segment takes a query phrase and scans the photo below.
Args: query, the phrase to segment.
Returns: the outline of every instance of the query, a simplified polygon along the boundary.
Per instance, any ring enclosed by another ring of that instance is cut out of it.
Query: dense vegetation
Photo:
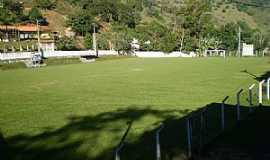
[[[261,10],[267,11],[268,2],[264,0],[257,1],[251,0],[245,2],[230,0],[225,1],[215,0],[177,0],[173,1],[167,0],[117,0],[113,1],[109,0],[62,0],[55,1],[51,0],[33,0],[34,7],[27,14],[23,13],[22,5],[14,0],[5,1],[7,7],[3,8],[0,14],[0,23],[13,23],[23,21],[34,21],[42,16],[38,10],[46,10],[57,9],[59,1],[62,1],[76,9],[66,13],[68,18],[65,25],[71,27],[77,34],[85,38],[84,46],[87,48],[92,48],[92,34],[95,26],[98,32],[98,44],[100,49],[115,49],[119,51],[128,51],[132,49],[130,44],[134,38],[139,39],[140,50],[161,50],[167,52],[178,50],[189,51],[197,51],[200,55],[206,48],[219,49],[225,49],[234,53],[237,49],[238,41],[237,32],[241,26],[243,42],[256,44],[255,45],[257,51],[262,51],[269,46],[270,31],[266,28],[270,26],[268,17],[267,15],[261,16],[257,13]],[[223,7],[222,12],[226,13],[226,9],[235,8],[241,12],[254,16],[256,20],[258,19],[258,26],[252,26],[244,20],[240,20],[236,22],[226,22],[221,25],[215,18],[214,11]],[[15,10],[14,7],[20,8]],[[256,18],[257,17],[266,17],[264,18]],[[60,47],[65,48],[65,46]]]
[[[21,1],[13,0],[4,0],[2,6],[0,9],[0,24],[8,24],[21,23],[32,22],[32,23],[36,22],[37,19],[41,19],[43,18],[41,12],[38,8],[52,8],[48,6],[47,7],[45,2],[48,1],[50,2],[50,0],[35,0],[33,6],[30,11],[29,11],[25,13],[23,4]]]
[[[86,35],[88,33],[92,33],[93,29],[93,24],[98,24],[99,27],[106,27],[104,26],[99,26],[105,23],[99,23],[104,22],[112,24],[108,32],[100,32],[100,48],[107,49],[110,47],[108,41],[110,41],[115,49],[120,50],[126,50],[131,48],[129,44],[134,37],[140,40],[141,50],[161,50],[166,52],[170,52],[176,50],[185,50],[187,51],[196,50],[202,53],[205,49],[210,48],[214,49],[221,48],[231,51],[236,51],[238,38],[237,36],[238,28],[241,27],[243,33],[243,41],[247,43],[251,43],[255,44],[257,50],[261,51],[268,46],[269,37],[265,36],[260,29],[253,29],[243,21],[239,21],[238,23],[229,23],[224,26],[218,26],[214,25],[211,13],[215,1],[194,0],[175,1],[175,7],[166,4],[170,1],[138,0],[120,1],[120,0],[112,2],[108,0],[104,0],[96,1],[91,0],[87,1],[70,1],[72,4],[81,6],[81,11],[70,16],[68,23],[75,31],[82,35]],[[174,15],[167,21],[164,16],[166,14]],[[147,17],[148,21],[144,21],[145,17]]]

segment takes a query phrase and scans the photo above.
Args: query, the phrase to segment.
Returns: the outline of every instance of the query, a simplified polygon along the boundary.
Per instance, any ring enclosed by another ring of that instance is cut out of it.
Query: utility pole
[[[239,25],[238,38],[238,57],[241,57],[241,28]]]
[[[37,26],[37,31],[38,45],[38,53],[40,53],[40,33],[39,24],[39,20],[36,20]]]
[[[96,26],[93,22],[93,48],[96,55],[97,58],[98,56],[98,51],[97,47],[96,34]]]
[[[185,35],[185,30],[183,30],[181,40],[180,52],[182,52],[184,39]]]

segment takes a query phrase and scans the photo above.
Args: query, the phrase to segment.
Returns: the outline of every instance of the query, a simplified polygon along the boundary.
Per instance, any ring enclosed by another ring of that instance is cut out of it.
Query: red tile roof
[[[0,25],[0,30],[16,30],[22,32],[36,32],[37,30],[37,26],[34,24],[27,24],[25,25]],[[40,31],[46,32],[50,31],[49,27],[47,26],[39,26]]]

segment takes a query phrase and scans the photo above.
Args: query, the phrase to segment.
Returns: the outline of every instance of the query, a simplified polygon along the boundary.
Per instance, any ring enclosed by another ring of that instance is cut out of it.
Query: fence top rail
[[[157,130],[156,133],[158,134],[163,130],[164,126],[163,122]]]
[[[263,80],[259,83],[260,85],[264,83],[265,83],[265,79]]]
[[[237,95],[240,95],[244,90],[245,89],[240,89],[237,93]]]
[[[252,90],[255,86],[255,84],[252,84],[249,88],[249,90]]]
[[[229,98],[229,96],[227,96],[223,99],[222,103],[225,103]]]
[[[116,148],[115,152],[117,153],[124,147],[124,143],[122,143]]]
[[[204,113],[208,111],[206,110],[212,106],[206,105],[206,106],[198,110],[192,112],[188,115],[186,119],[189,120],[189,119],[194,117],[199,116]]]

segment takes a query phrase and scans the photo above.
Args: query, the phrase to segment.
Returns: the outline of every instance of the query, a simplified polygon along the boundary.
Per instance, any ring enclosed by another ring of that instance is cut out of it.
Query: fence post
[[[124,145],[125,144],[121,143],[120,146],[117,147],[115,151],[115,160],[120,160],[120,156],[119,152],[120,152]]]
[[[255,84],[252,84],[249,88],[249,113],[253,112],[252,111],[253,103],[253,98],[252,100],[253,95],[252,91],[255,86]]]
[[[270,76],[267,81],[267,99],[270,100]]]
[[[204,125],[205,127],[204,123],[204,119],[205,109],[203,109],[200,114],[200,129],[199,144],[200,142],[199,147],[199,156],[201,153],[201,151],[204,144],[204,129],[205,131]]]
[[[225,102],[228,100],[229,96],[226,96],[222,102],[221,107],[221,124],[222,132],[225,128],[225,111],[224,113]]]
[[[161,156],[160,141],[160,133],[164,127],[164,126],[162,123],[160,127],[156,132],[156,158],[157,160],[161,160]]]
[[[241,117],[240,112],[240,98],[241,94],[243,91],[243,89],[240,89],[237,93],[237,121],[240,121]]]
[[[186,126],[187,124],[186,128],[187,126],[187,135],[188,149],[188,157],[191,158],[192,156],[192,144],[191,135],[192,137],[191,132],[191,127],[190,118],[188,117],[186,121]]]
[[[259,84],[259,104],[262,105],[263,101],[263,85],[265,82],[265,80],[262,80]]]

